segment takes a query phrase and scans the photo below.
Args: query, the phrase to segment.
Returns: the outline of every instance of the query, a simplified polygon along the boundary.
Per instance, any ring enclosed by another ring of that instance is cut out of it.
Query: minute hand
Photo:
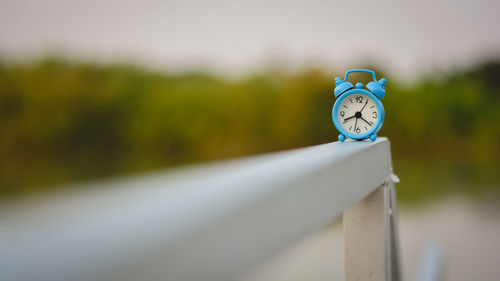
[[[360,111],[361,113],[366,106],[368,101],[368,100],[365,102],[365,104]]]

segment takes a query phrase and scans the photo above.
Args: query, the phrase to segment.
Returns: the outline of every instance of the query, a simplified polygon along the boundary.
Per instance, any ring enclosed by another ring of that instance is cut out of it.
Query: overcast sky
[[[500,53],[500,1],[486,0],[467,1],[447,0],[435,1],[431,0],[409,1],[396,0],[376,1],[344,1],[294,0],[287,1],[187,0],[178,1],[134,0],[0,0],[0,56],[7,58],[35,57],[50,51],[58,50],[69,56],[80,56],[97,60],[127,60],[176,69],[205,67],[227,72],[253,71],[273,61],[281,61],[293,65],[314,63],[326,66],[354,67],[367,59],[396,74],[407,77],[424,73],[432,69],[446,69],[467,64],[473,61]]]

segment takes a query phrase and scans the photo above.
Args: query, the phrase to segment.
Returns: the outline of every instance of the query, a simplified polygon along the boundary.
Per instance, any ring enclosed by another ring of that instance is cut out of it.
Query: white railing
[[[73,280],[234,280],[259,263],[295,241],[327,225],[344,213],[344,224],[347,280],[398,280],[397,239],[394,222],[395,209],[389,141],[381,137],[378,141],[334,143],[231,161],[89,185],[78,191],[3,207],[0,216],[0,281],[34,280],[66,281]]]

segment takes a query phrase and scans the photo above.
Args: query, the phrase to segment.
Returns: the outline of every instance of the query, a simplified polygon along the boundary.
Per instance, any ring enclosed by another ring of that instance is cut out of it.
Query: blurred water
[[[500,276],[500,268],[498,264],[500,260],[500,204],[496,201],[470,202],[462,198],[450,198],[413,209],[405,208],[401,209],[399,215],[400,241],[402,260],[402,267],[404,280],[413,280],[422,255],[429,244],[438,242],[444,250],[444,280],[464,281],[477,280],[498,280]],[[341,223],[337,222],[331,227],[307,238],[281,253],[274,259],[242,279],[246,281],[306,280],[310,281],[339,280],[344,280],[343,236]]]

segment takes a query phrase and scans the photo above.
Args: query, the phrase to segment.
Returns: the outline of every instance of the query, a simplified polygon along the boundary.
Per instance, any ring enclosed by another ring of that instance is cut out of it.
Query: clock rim
[[[376,134],[381,128],[385,119],[385,111],[381,101],[372,93],[367,90],[363,89],[352,89],[347,91],[337,98],[336,102],[334,104],[332,111],[332,118],[334,125],[339,132],[345,136],[351,139],[358,140],[363,140],[369,138],[372,134]],[[364,94],[370,97],[375,103],[379,112],[379,117],[373,129],[369,130],[369,131],[362,134],[353,134],[344,130],[339,122],[336,117],[337,115],[338,108],[341,102],[346,98],[351,95],[357,93]]]

